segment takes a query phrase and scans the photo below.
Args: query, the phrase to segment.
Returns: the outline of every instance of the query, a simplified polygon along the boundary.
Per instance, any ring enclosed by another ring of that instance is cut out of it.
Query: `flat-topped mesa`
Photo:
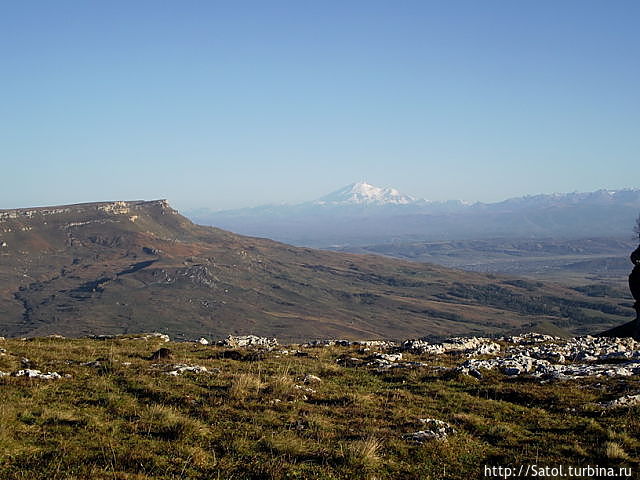
[[[177,211],[170,207],[166,199],[146,201],[123,201],[101,202],[86,203],[51,207],[40,207],[0,210],[0,222],[10,220],[35,218],[69,214],[105,213],[111,215],[125,215],[134,211],[138,211],[153,208],[159,208],[161,214],[171,214],[178,215]]]
[[[165,199],[149,201],[121,201],[86,203],[68,205],[0,210],[0,253],[4,255],[13,252],[31,253],[58,250],[62,251],[72,246],[95,244],[105,245],[126,244],[130,245],[136,242],[131,235],[135,233],[167,239],[189,238],[191,223],[170,206]],[[158,248],[151,245],[151,249]]]

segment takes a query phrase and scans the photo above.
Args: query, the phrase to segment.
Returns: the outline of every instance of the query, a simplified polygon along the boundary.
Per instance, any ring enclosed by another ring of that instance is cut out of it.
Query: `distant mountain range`
[[[195,225],[163,201],[108,202],[0,211],[0,336],[15,336],[58,334],[71,336],[149,331],[160,331],[182,340],[250,333],[288,340],[319,338],[402,338],[435,335],[503,333],[520,329],[530,330],[534,324],[548,324],[576,332],[596,332],[623,322],[633,314],[628,298],[595,298],[576,289],[511,278],[454,270],[434,265],[410,262],[378,256],[340,253],[295,247],[264,239],[245,237],[218,229]]]
[[[316,200],[294,205],[273,205],[217,212],[205,209],[185,213],[197,223],[215,226],[243,234],[270,238],[299,245],[322,247],[425,240],[459,240],[489,238],[576,238],[606,236],[631,237],[635,220],[640,212],[640,189],[600,190],[593,192],[525,196],[494,203],[471,203],[458,200],[438,202],[412,198],[392,188],[381,188],[359,181]]]

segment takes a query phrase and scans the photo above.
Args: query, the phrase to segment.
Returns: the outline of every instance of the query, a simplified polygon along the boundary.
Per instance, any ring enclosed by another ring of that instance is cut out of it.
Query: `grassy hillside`
[[[381,257],[298,248],[263,239],[239,236],[222,230],[194,225],[162,201],[150,202],[114,202],[0,212],[0,266],[0,334],[7,336],[61,334],[69,336],[93,333],[120,333],[160,330],[182,339],[243,333],[277,336],[291,341],[306,338],[397,338],[428,335],[484,334],[508,331],[543,322],[576,333],[595,332],[623,323],[634,315],[629,298],[597,297],[556,285],[474,273]]]
[[[0,371],[16,371],[28,364],[31,368],[59,372],[63,378],[47,380],[0,376],[0,478],[23,479],[276,479],[455,479],[485,478],[485,466],[516,467],[520,465],[631,468],[637,476],[640,453],[640,418],[637,407],[603,411],[597,404],[640,390],[638,377],[604,378],[544,382],[528,377],[509,377],[486,371],[482,379],[455,375],[443,367],[455,366],[466,359],[461,354],[406,356],[407,360],[425,362],[425,366],[380,372],[368,367],[343,366],[336,361],[341,358],[364,358],[371,353],[355,347],[302,348],[298,346],[278,348],[272,352],[123,338],[103,341],[40,338],[1,341]],[[443,420],[456,430],[446,438],[415,442],[410,435],[426,428],[421,419]],[[207,367],[207,372],[166,375],[180,365]],[[171,350],[170,358],[154,359],[150,356],[161,347]]]

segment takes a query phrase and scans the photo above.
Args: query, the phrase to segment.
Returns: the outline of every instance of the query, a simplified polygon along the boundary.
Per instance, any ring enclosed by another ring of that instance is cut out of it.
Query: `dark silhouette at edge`
[[[628,278],[629,288],[634,300],[633,307],[636,313],[636,318],[632,321],[620,326],[615,327],[600,334],[600,336],[615,337],[627,337],[631,336],[637,340],[640,340],[640,216],[638,216],[634,230],[639,242],[638,247],[630,254],[630,259],[634,266]]]
[[[640,340],[640,244],[637,249],[633,251],[630,257],[634,267],[629,277],[629,287],[635,302],[634,304],[634,308],[636,312],[636,316],[633,337]]]

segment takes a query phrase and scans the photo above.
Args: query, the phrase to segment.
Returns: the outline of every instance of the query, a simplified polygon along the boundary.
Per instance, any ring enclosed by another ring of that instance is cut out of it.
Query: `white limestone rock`
[[[445,422],[437,419],[427,418],[425,419],[419,419],[419,421],[425,428],[424,430],[420,430],[412,433],[403,435],[403,438],[409,441],[421,444],[431,440],[442,440],[447,438],[447,437],[456,433],[455,429]]]
[[[22,369],[14,373],[13,376],[18,377],[24,377],[41,379],[50,380],[63,378],[60,374],[56,372],[51,372],[43,373],[39,370],[31,369]]]
[[[627,395],[617,399],[607,402],[600,404],[604,409],[615,409],[628,407],[632,407],[640,404],[640,395]]]
[[[221,342],[223,346],[238,347],[252,347],[257,346],[271,348],[278,346],[278,342],[276,338],[261,337],[254,335],[239,336],[235,336],[229,335],[225,340]]]
[[[420,339],[407,340],[401,344],[401,349],[405,351],[410,351],[417,354],[441,354],[451,352],[461,352],[473,356],[499,353],[501,349],[500,345],[488,338],[482,337],[452,337],[440,343],[433,343]]]
[[[169,371],[163,373],[167,375],[173,376],[177,376],[182,374],[188,372],[199,374],[204,373],[209,373],[209,371],[206,367],[198,365],[177,364],[172,366],[171,366]]]
[[[311,374],[306,374],[304,378],[303,379],[303,383],[308,384],[314,384],[321,383],[322,379],[319,377],[315,375]]]

